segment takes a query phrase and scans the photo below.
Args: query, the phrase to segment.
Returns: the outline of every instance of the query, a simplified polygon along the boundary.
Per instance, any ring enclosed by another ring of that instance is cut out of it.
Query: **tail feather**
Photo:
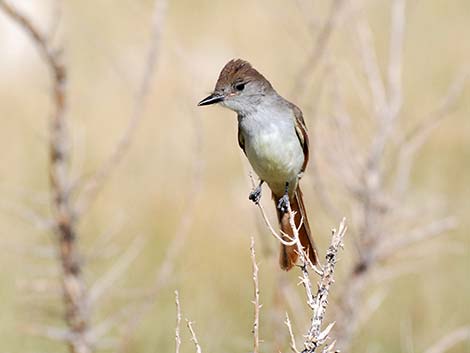
[[[304,249],[308,254],[310,261],[314,264],[318,264],[318,257],[316,249],[310,229],[300,187],[297,188],[292,198],[291,196],[290,203],[291,208],[295,213],[295,224],[298,226],[302,220],[302,224],[298,233],[301,244]],[[280,265],[283,270],[289,271],[296,263],[299,256],[296,245],[288,246],[281,244],[280,247]],[[282,213],[276,208],[281,231],[290,236],[293,236],[293,231],[290,225],[288,213]],[[280,198],[273,194],[273,198],[277,207]]]

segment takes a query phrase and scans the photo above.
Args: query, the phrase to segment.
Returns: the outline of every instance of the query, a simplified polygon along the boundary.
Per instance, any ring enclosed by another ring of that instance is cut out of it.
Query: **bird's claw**
[[[256,205],[258,205],[260,201],[261,197],[262,190],[261,185],[258,185],[249,195],[249,200],[253,201]]]
[[[289,204],[289,198],[287,194],[286,194],[280,198],[278,203],[277,207],[282,213],[286,213],[288,212]]]

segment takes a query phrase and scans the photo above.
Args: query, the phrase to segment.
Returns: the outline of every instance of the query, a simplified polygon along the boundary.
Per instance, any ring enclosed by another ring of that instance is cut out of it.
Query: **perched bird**
[[[256,203],[260,201],[263,181],[268,184],[272,192],[272,196],[277,207],[277,213],[281,231],[292,237],[293,231],[289,222],[289,216],[286,203],[290,203],[291,209],[296,212],[295,220],[297,225],[303,220],[299,232],[299,238],[312,263],[317,264],[318,258],[312,235],[310,230],[299,184],[299,180],[307,167],[309,152],[309,144],[306,126],[301,111],[297,106],[280,96],[274,89],[269,81],[246,61],[239,59],[235,59],[228,62],[222,70],[217,81],[213,93],[198,103],[199,106],[209,105],[217,103],[237,113],[238,119],[238,142],[254,170],[260,178],[260,182],[256,189],[250,193],[249,199]],[[280,265],[282,269],[289,270],[295,265],[298,259],[297,247],[281,244]]]

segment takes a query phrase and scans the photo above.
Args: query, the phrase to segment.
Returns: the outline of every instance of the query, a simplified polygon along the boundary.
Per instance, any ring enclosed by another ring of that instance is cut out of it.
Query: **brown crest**
[[[225,65],[220,74],[218,80],[216,84],[215,90],[222,90],[226,87],[234,84],[241,83],[246,83],[255,80],[259,81],[271,87],[271,84],[267,81],[265,77],[252,67],[250,63],[244,60],[240,59],[233,59]]]

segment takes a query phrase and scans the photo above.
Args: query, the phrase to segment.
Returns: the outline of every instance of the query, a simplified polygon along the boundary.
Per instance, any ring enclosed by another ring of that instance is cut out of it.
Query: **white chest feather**
[[[304,161],[303,150],[295,130],[294,119],[288,112],[279,113],[270,111],[262,111],[243,118],[239,121],[239,126],[244,142],[246,154],[253,168],[260,178],[269,183],[272,189],[283,189],[286,182],[292,183],[296,183]]]

